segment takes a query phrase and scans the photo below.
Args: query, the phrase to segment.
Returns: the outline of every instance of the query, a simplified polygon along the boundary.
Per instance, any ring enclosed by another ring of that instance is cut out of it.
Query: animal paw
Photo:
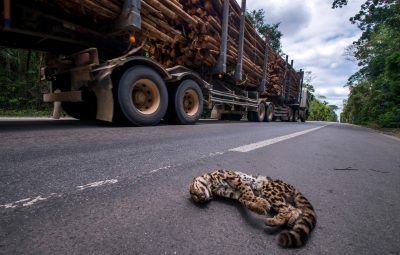
[[[267,214],[267,209],[266,211],[265,207],[256,205],[253,207],[253,211],[257,213],[258,214],[263,215]]]
[[[280,218],[274,217],[272,218],[266,218],[264,222],[266,224],[264,225],[271,226],[281,226],[285,224],[285,220]]]
[[[260,207],[264,208],[264,209],[266,212],[270,211],[271,206],[269,202],[266,200],[262,198],[258,197],[256,198],[256,202]]]
[[[265,215],[267,212],[265,207],[258,204],[254,202],[249,202],[247,201],[244,203],[247,208],[256,213],[261,215]]]
[[[289,227],[293,227],[295,223],[302,213],[303,212],[299,209],[295,208],[293,209],[288,213],[287,220],[287,224]]]

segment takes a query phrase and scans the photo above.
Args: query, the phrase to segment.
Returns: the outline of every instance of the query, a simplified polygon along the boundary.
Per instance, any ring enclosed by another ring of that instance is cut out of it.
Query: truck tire
[[[258,106],[257,112],[254,112],[254,121],[257,122],[263,122],[265,118],[266,114],[266,106],[264,102],[261,102]]]
[[[287,120],[285,121],[293,121],[293,117],[294,113],[293,115],[293,109],[289,107],[288,110],[287,116]]]
[[[195,124],[199,119],[203,110],[203,95],[200,86],[195,81],[191,80],[184,80],[176,89],[171,92],[173,96],[170,100],[167,112],[163,119],[167,122],[170,123],[185,125]]]
[[[298,110],[294,110],[293,116],[293,120],[291,121],[295,122],[298,122],[299,118],[299,111]]]
[[[274,121],[274,108],[273,104],[269,104],[267,107],[265,116],[264,121],[266,122],[270,122]]]
[[[120,109],[127,120],[132,124],[138,126],[149,126],[158,124],[166,112],[168,105],[168,92],[164,81],[158,73],[150,67],[139,65],[130,68],[124,72],[118,84],[117,95]]]
[[[258,107],[257,111],[256,112],[252,111],[248,111],[247,117],[249,122],[263,122],[265,118],[266,112],[266,107],[264,102],[261,102]]]

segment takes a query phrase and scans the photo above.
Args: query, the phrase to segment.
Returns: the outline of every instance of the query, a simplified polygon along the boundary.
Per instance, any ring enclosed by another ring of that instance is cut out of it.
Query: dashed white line
[[[58,195],[55,193],[51,193],[49,196],[45,197],[38,196],[34,198],[28,202],[25,203],[24,202],[22,206],[30,206],[36,203],[41,201],[45,201],[52,197]]]
[[[315,131],[324,127],[328,125],[323,125],[325,126],[322,126],[306,130],[286,135],[270,139],[265,140],[258,142],[242,146],[230,149],[229,150],[229,151],[240,152],[249,152],[253,150],[257,149],[276,143],[289,139],[314,131]]]
[[[0,208],[10,209],[20,207],[24,207],[31,206],[37,203],[45,201],[55,197],[59,197],[63,196],[62,194],[58,193],[51,193],[50,195],[46,196],[41,196],[41,195],[31,198],[25,198],[14,202],[8,203],[1,205],[0,203]],[[116,179],[110,179],[112,180],[107,180],[90,183],[85,185],[79,186],[76,187],[78,191],[81,191],[86,189],[91,188],[99,187],[104,185],[113,184],[117,183],[119,181]]]
[[[222,155],[226,152],[216,152],[214,153],[209,153],[209,157],[214,157],[215,156]]]
[[[3,204],[5,205],[0,205],[0,209],[2,207],[6,209],[14,208],[22,206],[23,207],[30,206],[38,202],[47,200],[58,195],[59,194],[53,193],[50,194],[50,195],[46,197],[38,196],[34,198],[28,198],[22,199],[11,203]]]
[[[162,170],[166,170],[172,167],[171,165],[167,165],[169,166],[162,167],[149,171],[149,173],[154,173],[158,172]]]
[[[83,190],[85,189],[97,187],[109,184],[114,184],[118,182],[118,180],[116,179],[110,179],[112,180],[107,180],[95,182],[80,186],[77,186],[78,191],[79,190]]]

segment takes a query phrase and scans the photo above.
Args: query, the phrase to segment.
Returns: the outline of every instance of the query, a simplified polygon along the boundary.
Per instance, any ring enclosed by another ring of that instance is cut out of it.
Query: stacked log
[[[144,49],[146,55],[154,59],[167,68],[177,65],[182,65],[195,70],[207,68],[211,70],[216,63],[220,53],[220,49],[222,25],[221,19],[223,11],[223,0],[141,0],[141,29],[134,32],[138,43],[146,41]],[[267,46],[265,41],[256,31],[251,24],[250,20],[246,18],[243,61],[243,80],[237,82],[237,86],[257,87],[262,80],[264,57],[264,53]],[[95,22],[104,22],[116,19],[120,16],[124,0],[55,0],[57,4],[67,11],[91,17]],[[300,78],[281,57],[273,53],[272,49],[268,47],[269,53],[267,83],[264,95],[285,95],[285,82],[299,84]],[[227,60],[227,75],[233,74],[237,61],[241,10],[236,0],[225,0],[230,2],[230,9],[228,35]],[[294,98],[297,90],[292,88],[287,92]]]

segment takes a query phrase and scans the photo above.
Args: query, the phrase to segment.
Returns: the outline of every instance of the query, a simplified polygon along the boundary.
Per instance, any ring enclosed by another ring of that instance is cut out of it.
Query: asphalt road
[[[400,217],[400,141],[371,130],[350,125],[316,122],[292,123],[202,122],[193,126],[161,126],[141,128],[107,126],[70,120],[52,121],[48,120],[4,121],[0,125],[0,254],[400,254]],[[313,203],[318,219],[317,226],[305,248],[285,250],[277,246],[276,237],[279,230],[262,225],[263,218],[243,208],[238,202],[218,198],[201,207],[191,202],[187,187],[192,178],[215,168],[234,169],[253,174],[262,174],[281,179],[297,187]]]

